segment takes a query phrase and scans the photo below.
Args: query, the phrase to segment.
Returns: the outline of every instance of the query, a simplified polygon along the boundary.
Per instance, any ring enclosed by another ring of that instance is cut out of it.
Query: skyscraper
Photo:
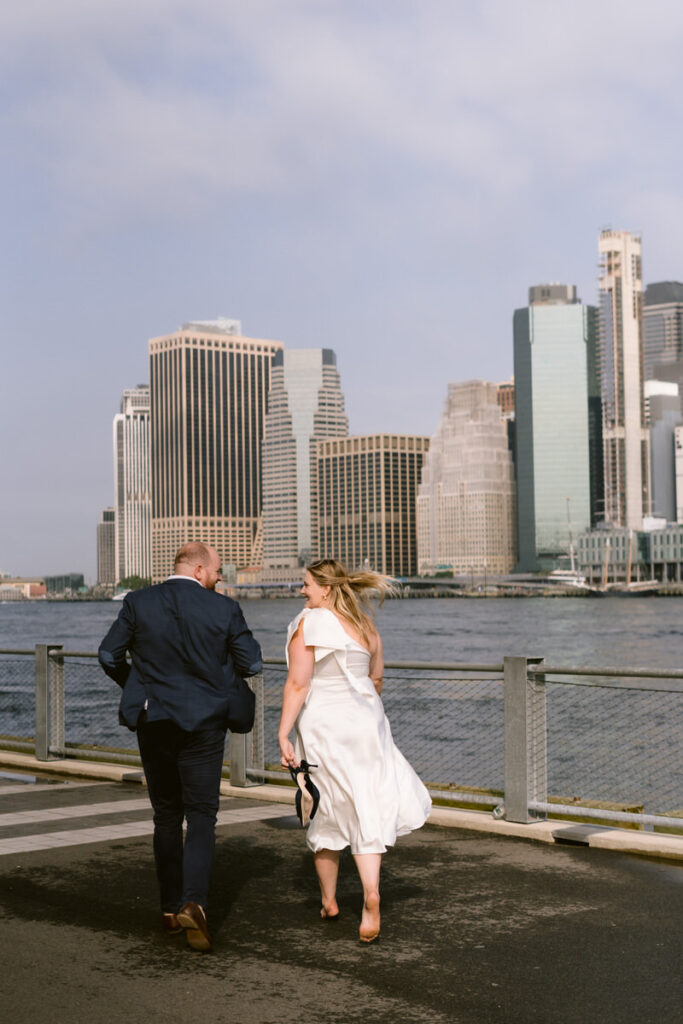
[[[318,555],[340,559],[350,569],[366,564],[372,569],[394,576],[413,576],[417,568],[416,522],[416,495],[424,458],[429,448],[429,438],[390,434],[377,434],[325,440],[317,443],[318,534]]]
[[[498,398],[498,385],[482,381],[449,384],[444,411],[424,464],[417,502],[418,550],[418,570],[423,576],[446,570],[458,574],[477,572],[508,573],[514,567],[516,556],[515,507],[515,487],[513,461],[508,441],[508,430]],[[519,410],[519,394],[516,390],[516,405]]]
[[[288,349],[276,352],[273,360],[262,451],[264,569],[294,569],[308,563],[317,553],[317,485],[316,442],[326,437],[344,437],[348,435],[348,424],[334,351],[327,349]]]
[[[115,511],[112,507],[102,510],[99,522],[97,526],[97,583],[107,587],[112,587],[116,584],[115,559]]]
[[[600,352],[599,365],[603,410],[605,520],[613,525],[635,529],[641,529],[644,512],[649,508],[648,487],[649,476],[647,432],[644,421],[642,374],[643,359],[641,330],[642,298],[641,239],[630,232],[606,230],[601,232],[599,240],[600,270]]]
[[[119,412],[114,418],[113,431],[115,479],[114,499],[116,530],[115,561],[117,582],[129,576],[151,577],[151,503],[149,458],[150,394],[149,385],[141,385],[124,391]]]
[[[648,425],[650,436],[651,496],[651,515],[658,518],[663,518],[671,523],[676,521],[677,512],[676,507],[675,431],[681,420],[680,400],[677,383],[651,380],[645,382],[644,392]]]
[[[555,567],[558,557],[570,551],[570,530],[583,533],[602,516],[602,442],[600,428],[601,399],[596,369],[598,333],[598,309],[580,303],[574,286],[538,285],[529,289],[529,306],[515,311],[513,321],[516,400],[516,442],[518,550],[518,569],[525,572]]]
[[[644,380],[657,378],[656,365],[674,363],[683,359],[683,282],[658,282],[647,285],[645,290],[643,312],[643,348]]]
[[[151,462],[152,506],[152,577],[155,582],[163,579],[172,568],[174,552],[188,539],[200,540],[215,547],[224,563],[241,567],[262,562],[261,473],[261,447],[272,360],[283,343],[242,337],[240,322],[221,318],[215,321],[189,322],[172,334],[150,340]]]

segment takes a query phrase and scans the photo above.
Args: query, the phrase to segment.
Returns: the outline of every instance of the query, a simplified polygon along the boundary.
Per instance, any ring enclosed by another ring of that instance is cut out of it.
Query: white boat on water
[[[570,569],[558,569],[551,570],[548,576],[548,581],[562,585],[583,588],[587,586],[586,576],[581,574],[578,570]]]
[[[126,597],[130,590],[124,590],[126,591],[121,591],[114,594],[111,599],[113,601],[122,601]]]

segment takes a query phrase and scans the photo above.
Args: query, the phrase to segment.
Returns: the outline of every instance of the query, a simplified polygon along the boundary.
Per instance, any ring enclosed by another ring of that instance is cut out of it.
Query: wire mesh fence
[[[382,698],[396,744],[424,781],[431,787],[449,789],[485,789],[503,793],[503,703],[502,676],[470,679],[457,671],[431,670],[413,668],[386,668]],[[249,768],[255,775],[260,767],[277,770],[280,760],[277,733],[286,669],[286,664],[269,662],[264,671],[264,721],[263,762],[260,766],[256,759],[249,761]]]
[[[581,677],[578,669],[570,676],[530,666],[527,678],[528,700],[527,723],[529,754],[526,764],[529,807],[601,804],[637,815],[683,816],[683,683]],[[509,781],[505,743],[505,679],[502,671],[471,671],[472,666],[401,665],[387,665],[382,697],[395,742],[431,790],[454,794],[471,793],[473,805],[500,804]],[[114,750],[129,758],[137,754],[135,735],[118,724],[119,688],[104,676],[94,655],[54,652],[48,660],[50,680],[55,685],[63,672],[63,686],[53,685],[47,716],[56,735],[56,723],[64,722],[65,750],[50,748],[52,755],[74,756],[74,750]],[[36,656],[32,653],[0,652],[0,746],[17,749],[30,748],[36,731]],[[277,733],[286,668],[283,660],[269,659],[262,675],[252,682],[258,697],[257,727],[248,739],[247,766],[253,779],[260,770],[279,772]]]
[[[417,669],[390,669],[386,672],[382,698],[396,743],[426,783],[434,787],[457,789],[478,788],[502,793],[504,777],[503,721],[503,699],[502,676],[479,678],[464,676],[460,673]]]
[[[118,686],[105,677],[96,658],[71,657],[67,659],[64,690],[66,707],[65,730],[66,743],[72,745],[86,745],[138,751],[135,734],[118,723],[118,708],[121,692]]]
[[[593,685],[574,682],[548,681],[546,685],[547,705],[547,764],[545,768],[548,803],[566,804],[579,800],[619,804],[635,813],[670,815],[683,811],[683,693],[616,685]]]
[[[29,656],[0,654],[0,734],[3,738],[22,739],[33,739],[35,730],[35,670],[33,653]]]

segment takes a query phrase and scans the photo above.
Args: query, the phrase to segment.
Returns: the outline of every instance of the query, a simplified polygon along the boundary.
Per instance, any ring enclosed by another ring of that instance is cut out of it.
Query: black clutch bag
[[[235,675],[233,685],[230,690],[228,700],[227,727],[231,732],[240,734],[249,733],[254,726],[256,698],[254,693],[245,680],[239,676]]]

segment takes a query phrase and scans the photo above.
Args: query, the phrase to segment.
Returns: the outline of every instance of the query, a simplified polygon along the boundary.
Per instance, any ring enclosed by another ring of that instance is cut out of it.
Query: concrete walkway
[[[117,782],[22,780],[9,774],[0,780],[0,962],[2,966],[2,1019],[17,1024],[88,1022],[92,1024],[187,1024],[205,1020],[214,1024],[415,1024],[419,1022],[583,1024],[658,1024],[683,1022],[683,865],[582,847],[561,847],[461,829],[430,826],[403,840],[385,857],[381,939],[367,948],[357,941],[361,894],[351,858],[343,859],[340,892],[341,918],[335,925],[320,922],[313,866],[290,804],[229,796],[222,801],[209,916],[216,950],[207,956],[188,951],[183,938],[161,935],[151,847],[151,817],[143,787]]]

